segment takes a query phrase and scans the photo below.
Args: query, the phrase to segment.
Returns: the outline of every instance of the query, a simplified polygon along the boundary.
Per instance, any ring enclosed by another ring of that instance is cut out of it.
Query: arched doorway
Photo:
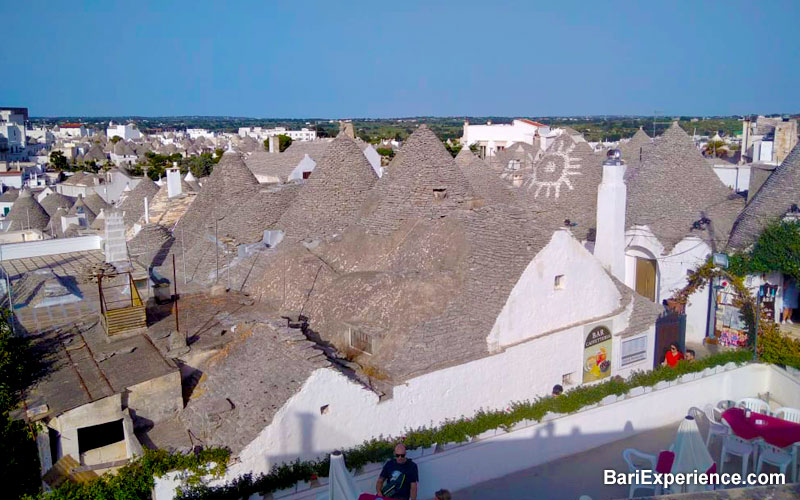
[[[654,302],[659,302],[658,284],[659,280],[659,276],[658,261],[652,253],[641,247],[630,247],[626,249],[626,254],[628,261],[628,266],[634,278],[628,283],[636,292]]]

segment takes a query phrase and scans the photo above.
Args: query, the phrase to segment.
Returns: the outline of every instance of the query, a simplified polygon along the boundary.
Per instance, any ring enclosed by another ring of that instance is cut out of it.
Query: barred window
[[[368,354],[373,354],[373,345],[372,338],[369,334],[354,328],[349,328],[349,342],[351,347]]]

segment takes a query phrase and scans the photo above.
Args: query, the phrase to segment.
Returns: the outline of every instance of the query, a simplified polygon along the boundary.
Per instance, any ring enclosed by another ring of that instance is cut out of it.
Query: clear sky
[[[610,2],[463,0],[455,2],[419,1],[282,0],[240,1],[76,1],[0,0],[0,105],[27,106],[32,116],[185,115],[218,115],[260,117],[392,117],[425,115],[448,116],[525,116],[610,114],[721,115],[751,113],[800,113],[800,1],[662,1]]]

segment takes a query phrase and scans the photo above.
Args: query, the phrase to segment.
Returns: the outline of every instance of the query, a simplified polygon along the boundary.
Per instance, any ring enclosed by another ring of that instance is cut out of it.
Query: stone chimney
[[[624,282],[625,274],[625,242],[627,189],[624,180],[626,165],[622,160],[619,150],[610,150],[606,161],[604,162],[602,180],[598,188],[596,231],[594,254],[603,265],[618,279]]]
[[[125,226],[122,211],[111,209],[105,215],[105,261],[109,263],[122,262],[128,261],[128,256],[125,235]]]
[[[175,162],[172,167],[167,169],[167,182],[168,198],[173,198],[181,195],[182,193],[180,170],[177,166],[177,162]]]
[[[279,138],[275,135],[271,135],[273,136],[269,136],[268,142],[269,146],[269,152],[271,153],[275,153],[279,152]]]

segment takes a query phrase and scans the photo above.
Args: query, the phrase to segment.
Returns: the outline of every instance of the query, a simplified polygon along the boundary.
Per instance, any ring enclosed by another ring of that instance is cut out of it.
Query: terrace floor
[[[607,500],[628,497],[628,486],[603,486],[603,470],[609,468],[619,471],[626,471],[627,467],[622,457],[622,452],[627,448],[635,448],[643,452],[656,454],[659,450],[667,449],[675,439],[680,421],[675,424],[648,431],[578,454],[567,457],[503,477],[488,481],[454,493],[452,497],[461,500],[498,500],[539,498],[551,500],[577,500],[583,495],[588,495],[594,500]],[[637,494],[646,495],[649,491],[642,489]]]
[[[627,472],[627,466],[621,454],[626,448],[634,448],[643,452],[655,455],[660,451],[668,448],[675,440],[680,421],[675,424],[648,431],[590,450],[486,482],[454,493],[453,497],[462,500],[497,500],[537,498],[552,500],[578,500],[585,494],[593,500],[623,499],[628,497],[628,486],[603,486],[603,470],[612,469],[618,472]],[[740,458],[733,457],[723,465],[721,472],[739,472],[741,468]],[[721,440],[715,439],[711,441],[710,454],[715,461],[719,460],[721,449]],[[637,491],[635,495],[646,496],[652,492],[644,488]],[[700,424],[701,433],[705,438],[706,430],[705,424]],[[765,468],[765,472],[777,472],[777,469]],[[771,405],[778,403],[773,400]]]

